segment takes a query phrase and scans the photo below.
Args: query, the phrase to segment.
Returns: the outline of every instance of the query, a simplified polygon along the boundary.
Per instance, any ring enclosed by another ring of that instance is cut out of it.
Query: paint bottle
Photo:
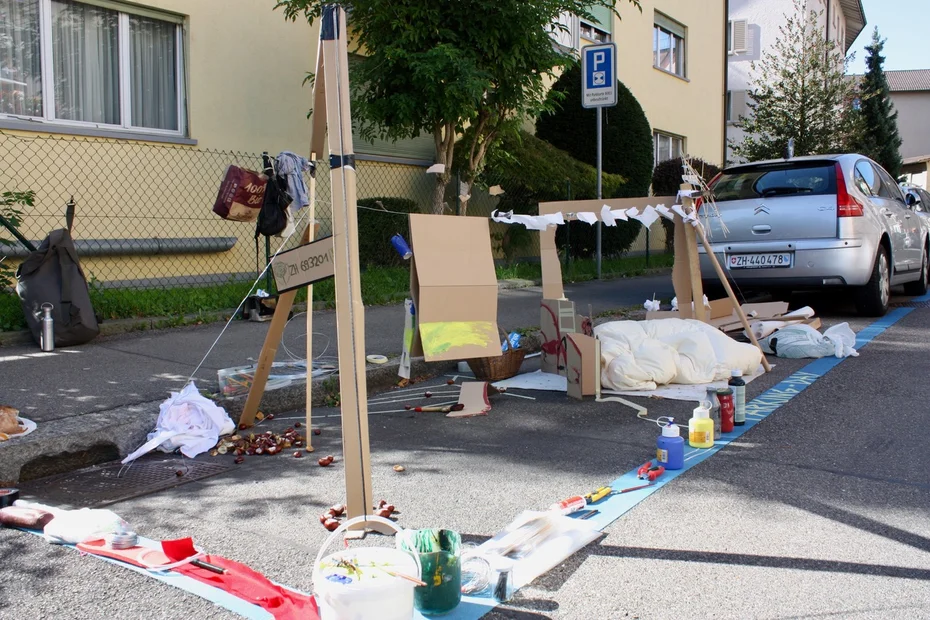
[[[714,446],[714,435],[713,422],[709,417],[710,412],[708,407],[703,403],[693,410],[693,416],[689,422],[689,445],[694,448],[710,448]]]
[[[745,425],[746,421],[746,416],[745,393],[746,383],[742,378],[742,370],[734,369],[731,373],[731,378],[728,383],[729,387],[733,389],[734,403],[734,424],[738,426]]]
[[[721,429],[723,433],[728,433],[734,431],[734,423],[735,407],[733,397],[733,390],[729,388],[722,388],[717,390],[717,397],[720,404]]]
[[[705,400],[710,404],[710,417],[714,424],[714,434],[715,438],[720,436],[721,432],[721,409],[719,401],[717,397],[717,389],[713,387],[706,388]]]
[[[668,423],[662,427],[662,433],[657,442],[657,450],[656,457],[658,462],[668,470],[677,470],[683,468],[684,460],[684,440],[680,435],[679,427],[675,424],[673,418],[669,418]]]
[[[573,496],[554,504],[549,507],[549,510],[560,512],[561,514],[566,515],[585,509],[587,505],[585,498],[581,496]]]

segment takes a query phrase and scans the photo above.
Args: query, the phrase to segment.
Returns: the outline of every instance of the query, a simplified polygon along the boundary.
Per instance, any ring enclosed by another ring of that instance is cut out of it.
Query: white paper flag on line
[[[535,230],[542,231],[546,230],[548,223],[543,219],[537,216],[532,216],[516,214],[512,216],[513,223],[522,224],[529,230]]]
[[[634,208],[629,209],[625,212],[628,217],[636,218],[639,214],[640,214],[639,209],[634,207]]]
[[[491,215],[491,219],[495,222],[509,224],[513,223],[512,219],[513,211],[503,212],[496,210],[494,210]]]
[[[700,184],[700,180],[698,176],[689,174],[682,175],[683,183],[688,183],[692,185],[699,186]]]
[[[429,167],[426,171],[426,173],[431,174],[440,174],[444,173],[445,169],[445,164],[438,163]]]
[[[554,214],[548,214],[537,216],[546,222],[551,225],[563,225],[565,222],[562,212],[558,212]]]
[[[628,221],[629,219],[627,215],[627,210],[612,210],[611,213],[615,220]]]
[[[632,217],[637,220],[647,229],[657,220],[659,216],[655,208],[650,205],[647,205],[641,214]]]
[[[672,210],[683,218],[687,218],[687,215],[682,206],[683,205],[672,205]]]
[[[700,194],[700,191],[696,190],[679,190],[677,194],[677,199],[680,200],[684,197],[692,197],[696,194]]]
[[[674,219],[674,215],[664,204],[660,204],[655,207],[656,212],[661,216],[667,219],[672,220]]]
[[[616,227],[616,221],[608,205],[603,205],[600,216],[604,224],[609,227]]]
[[[593,225],[598,221],[597,215],[592,212],[577,212],[576,215],[577,219],[588,224]]]

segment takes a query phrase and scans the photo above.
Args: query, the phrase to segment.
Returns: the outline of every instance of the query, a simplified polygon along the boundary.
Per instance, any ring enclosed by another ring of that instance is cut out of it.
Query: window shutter
[[[730,51],[733,53],[745,53],[747,50],[747,20],[735,20],[731,22],[732,28]]]
[[[731,91],[730,102],[730,121],[735,122],[739,122],[741,116],[745,116],[747,111],[747,90],[735,90]]]

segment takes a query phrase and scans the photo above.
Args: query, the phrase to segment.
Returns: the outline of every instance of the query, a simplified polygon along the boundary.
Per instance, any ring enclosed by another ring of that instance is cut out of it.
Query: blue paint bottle
[[[684,440],[680,435],[680,431],[678,426],[674,424],[674,418],[669,418],[667,424],[662,427],[662,433],[657,442],[657,451],[656,456],[659,463],[669,470],[678,470],[683,468],[684,462]]]

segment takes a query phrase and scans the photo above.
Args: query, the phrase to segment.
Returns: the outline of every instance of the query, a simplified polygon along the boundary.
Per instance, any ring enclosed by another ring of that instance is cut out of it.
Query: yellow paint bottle
[[[710,409],[703,403],[693,410],[693,416],[689,421],[689,445],[694,448],[710,448],[714,446],[714,423],[710,416]]]

